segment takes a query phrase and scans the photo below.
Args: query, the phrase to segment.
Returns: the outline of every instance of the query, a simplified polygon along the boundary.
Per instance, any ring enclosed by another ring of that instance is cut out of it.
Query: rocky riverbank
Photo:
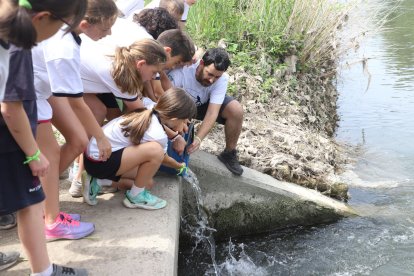
[[[270,175],[277,179],[292,182],[318,191],[329,196],[346,201],[348,197],[348,186],[343,183],[334,182],[330,176],[339,172],[343,166],[349,161],[346,156],[344,147],[336,142],[333,136],[338,121],[337,108],[337,91],[333,82],[334,71],[329,74],[323,71],[304,74],[297,74],[288,70],[281,72],[276,72],[277,77],[271,84],[271,92],[265,92],[259,88],[264,80],[259,76],[249,75],[241,68],[232,68],[229,72],[236,97],[244,107],[245,114],[243,127],[238,146],[241,163],[246,166]],[[222,126],[217,125],[203,142],[202,149],[215,154],[219,153],[224,147],[224,135]]]

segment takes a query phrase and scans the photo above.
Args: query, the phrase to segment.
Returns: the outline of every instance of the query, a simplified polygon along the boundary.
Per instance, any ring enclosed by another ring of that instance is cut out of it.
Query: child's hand
[[[183,154],[186,144],[186,142],[184,138],[180,135],[173,143],[172,145],[174,150],[180,155]]]
[[[32,172],[33,176],[44,177],[48,173],[49,167],[49,162],[45,156],[41,153],[40,153],[38,161],[34,160],[29,163],[28,164]]]
[[[99,150],[99,157],[101,161],[106,161],[110,156],[112,152],[112,148],[110,143],[106,136],[104,136],[100,139],[96,139],[97,143],[97,146]]]

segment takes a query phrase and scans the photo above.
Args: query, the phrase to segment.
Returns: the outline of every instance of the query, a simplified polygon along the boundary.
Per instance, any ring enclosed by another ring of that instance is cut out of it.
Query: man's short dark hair
[[[162,8],[156,8],[152,9],[145,9],[138,13],[133,16],[133,21],[140,24],[141,26],[145,28],[148,33],[155,39],[157,39],[159,35],[163,32],[167,30],[174,29],[178,29],[178,24],[175,18],[166,10]]]
[[[203,61],[205,66],[208,66],[213,63],[217,71],[226,71],[230,65],[230,61],[228,53],[222,48],[209,48],[205,53],[202,58]]]
[[[161,34],[159,36],[157,40],[165,47],[170,47],[172,51],[171,52],[171,57],[177,56],[181,56],[183,62],[187,62],[191,61],[195,53],[195,49],[194,44],[189,36],[179,29],[169,30],[165,31]]]

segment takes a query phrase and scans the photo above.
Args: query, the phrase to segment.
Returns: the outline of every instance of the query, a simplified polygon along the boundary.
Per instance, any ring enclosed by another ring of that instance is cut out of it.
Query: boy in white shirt
[[[200,61],[190,66],[172,70],[168,75],[174,86],[182,88],[190,95],[197,106],[197,119],[202,120],[202,123],[194,139],[188,150],[190,154],[198,150],[202,141],[208,134],[216,121],[217,122],[224,125],[225,131],[226,148],[218,157],[226,166],[231,172],[237,175],[241,175],[243,170],[238,161],[236,147],[241,130],[243,119],[243,109],[239,102],[226,94],[229,76],[225,72],[230,64],[229,56],[225,50],[221,48],[208,49]]]

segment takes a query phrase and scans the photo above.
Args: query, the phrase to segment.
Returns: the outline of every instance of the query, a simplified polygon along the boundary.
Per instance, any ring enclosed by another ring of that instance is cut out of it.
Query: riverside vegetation
[[[231,55],[232,65],[228,72],[230,76],[229,93],[240,101],[244,107],[245,117],[238,147],[241,164],[272,176],[277,179],[296,183],[344,201],[348,199],[348,184],[336,182],[332,176],[338,173],[349,160],[345,147],[335,142],[334,135],[339,118],[337,112],[337,101],[338,95],[335,84],[339,59],[345,53],[358,47],[358,43],[369,31],[379,28],[385,19],[384,6],[371,3],[376,10],[370,18],[364,17],[356,18],[359,26],[343,35],[341,30],[347,25],[351,14],[357,15],[363,1],[299,0],[206,0],[197,2],[191,9],[187,25],[188,31],[198,46],[206,48],[220,46],[225,48]],[[217,125],[203,142],[202,149],[217,154],[225,146],[221,126]]]

